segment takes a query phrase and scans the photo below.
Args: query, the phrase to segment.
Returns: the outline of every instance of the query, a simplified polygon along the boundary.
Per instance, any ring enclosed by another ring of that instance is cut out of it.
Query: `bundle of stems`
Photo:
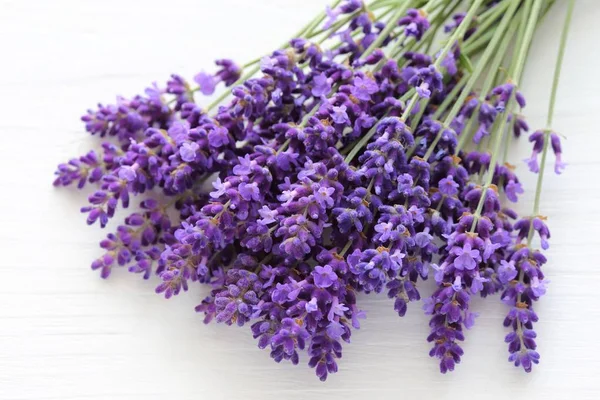
[[[510,206],[524,190],[509,159],[512,141],[530,130],[521,111],[526,101],[519,88],[535,29],[555,2],[550,0],[337,0],[275,51],[240,66],[228,59],[217,60],[215,73],[199,72],[191,82],[175,74],[163,87],[155,85],[131,99],[119,97],[115,105],[100,105],[82,117],[88,132],[103,138],[102,148],[58,166],[55,185],[97,186],[85,208],[88,223],[106,226],[119,207],[127,209],[131,195],[141,199],[140,207],[100,243],[104,253],[91,264],[106,279],[114,266],[127,266],[130,272],[161,278],[156,290],[167,298],[186,290],[191,281],[209,285],[210,293],[197,308],[208,321],[249,326],[260,348],[269,348],[273,360],[299,362],[301,349],[308,353],[308,362],[322,381],[337,370],[342,347],[365,314],[359,307],[363,294],[386,292],[399,316],[404,316],[410,303],[421,299],[420,282],[433,274],[437,288],[424,296],[423,308],[430,317],[431,356],[439,360],[441,373],[453,370],[463,355],[464,328],[474,327],[476,315],[469,306],[474,295],[485,297],[498,293],[508,308],[506,320],[509,360],[529,373],[537,362],[534,302],[545,294],[547,282],[541,267],[548,261],[541,251],[547,249],[550,233],[539,208],[546,162],[550,147],[556,157],[555,172],[563,170],[560,136],[551,129],[560,72],[574,1],[570,0],[558,52],[546,127],[528,135],[534,151],[525,164],[539,176],[532,214],[519,217]],[[197,97],[214,94],[220,85],[227,88],[209,102]]]

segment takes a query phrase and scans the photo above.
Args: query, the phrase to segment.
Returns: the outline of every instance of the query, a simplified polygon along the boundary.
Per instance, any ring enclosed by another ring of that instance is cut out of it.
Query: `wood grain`
[[[193,309],[207,289],[197,288],[168,302],[153,294],[155,281],[146,282],[121,270],[106,282],[89,270],[89,262],[101,253],[97,243],[106,232],[87,227],[78,210],[87,194],[51,188],[54,165],[99,144],[84,133],[78,116],[98,101],[111,102],[116,94],[133,95],[154,80],[165,80],[173,70],[188,77],[220,57],[233,57],[243,62],[276,47],[325,4],[324,0],[175,0],[166,1],[0,0],[0,193],[0,400],[82,399],[296,399],[307,398],[348,399],[376,398],[447,399],[465,396],[480,399],[594,399],[600,394],[600,345],[597,336],[600,326],[600,273],[597,267],[600,223],[599,157],[600,65],[600,1],[578,0],[566,55],[554,127],[568,137],[564,145],[568,168],[562,177],[548,176],[541,208],[548,217],[553,234],[546,271],[553,284],[538,308],[541,365],[528,375],[508,364],[502,322],[505,309],[496,298],[474,302],[474,308],[481,314],[474,329],[467,334],[464,360],[453,374],[439,375],[437,363],[427,356],[427,320],[415,305],[403,320],[397,317],[385,296],[361,299],[369,317],[345,349],[339,372],[323,385],[306,366],[276,365],[264,351],[258,350],[248,330],[215,325],[205,326]],[[536,34],[522,86],[528,101],[526,112],[531,127],[543,126],[565,2],[559,0]],[[522,161],[530,147],[523,139],[512,157],[528,191],[518,209],[524,213],[531,208],[535,177],[525,171]]]

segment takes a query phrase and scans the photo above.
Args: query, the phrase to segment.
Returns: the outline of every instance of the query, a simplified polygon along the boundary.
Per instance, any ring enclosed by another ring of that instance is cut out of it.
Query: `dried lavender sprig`
[[[532,240],[536,230],[542,239],[542,248],[547,248],[546,241],[550,234],[542,219],[539,215],[539,211],[543,180],[546,163],[546,158],[552,133],[552,124],[557,91],[567,39],[575,1],[570,0],[568,6],[563,27],[554,73],[551,93],[549,102],[546,126],[543,137],[543,146],[541,164],[538,176],[532,214],[530,218],[521,220],[522,227],[528,227],[527,242],[526,247],[527,251],[534,254],[533,260],[534,264],[527,269],[523,263],[519,264],[518,279],[515,288],[519,285],[526,289],[518,290],[514,304],[511,304],[514,294],[508,292],[504,299],[513,307],[506,321],[513,327],[514,331],[506,336],[505,341],[509,343],[510,361],[514,363],[516,367],[522,366],[526,372],[530,372],[533,364],[539,363],[540,356],[536,349],[535,339],[537,335],[533,329],[532,323],[537,321],[537,317],[533,309],[533,300],[537,301],[546,291],[547,280],[543,279],[543,274],[540,269],[545,259],[539,252],[532,249]],[[515,254],[526,249],[520,250],[516,249]],[[525,294],[526,300],[522,301]]]
[[[466,195],[466,199],[478,200],[475,213],[464,213],[448,242],[447,251],[442,257],[443,264],[439,267],[436,276],[439,288],[426,305],[427,312],[433,315],[431,320],[432,332],[427,341],[436,342],[430,354],[440,359],[440,370],[444,372],[454,369],[454,365],[460,361],[462,350],[457,341],[464,340],[462,326],[469,328],[474,322],[469,317],[469,297],[464,286],[466,282],[472,293],[482,290],[491,279],[480,275],[479,262],[496,263],[489,258],[498,249],[506,246],[506,241],[509,237],[507,231],[491,221],[499,219],[499,201],[495,187],[490,186],[495,175],[495,168],[488,171],[488,182],[480,189],[475,188]],[[494,142],[493,146],[496,150],[487,164],[494,168],[497,148],[503,135],[508,113],[505,112],[506,117],[502,119],[494,131]],[[515,89],[512,85],[508,90],[503,87],[506,105],[503,110],[510,110],[517,94]],[[518,75],[522,69],[522,57],[516,57]],[[486,217],[481,219],[481,213],[486,203]],[[505,238],[498,242],[494,238],[498,233]],[[463,295],[460,301],[456,299],[456,293]],[[517,5],[513,2],[513,13]],[[469,225],[471,230],[465,232]],[[481,174],[485,171],[482,166]]]

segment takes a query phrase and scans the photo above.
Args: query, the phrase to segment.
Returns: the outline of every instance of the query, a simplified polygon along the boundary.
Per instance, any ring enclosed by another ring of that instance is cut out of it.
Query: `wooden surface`
[[[563,176],[548,175],[541,206],[553,233],[546,272],[552,284],[537,309],[541,364],[529,376],[508,363],[502,320],[507,309],[495,298],[474,301],[474,309],[482,314],[467,336],[464,360],[453,374],[439,375],[437,361],[428,358],[427,321],[418,304],[410,307],[407,317],[399,319],[385,296],[360,299],[369,316],[346,347],[339,372],[324,384],[317,380],[303,358],[299,366],[272,363],[267,352],[258,350],[248,330],[217,325],[205,326],[193,309],[207,289],[197,288],[169,302],[152,293],[157,281],[145,281],[120,269],[106,282],[88,268],[91,260],[101,253],[97,243],[107,232],[87,227],[77,208],[86,203],[86,193],[51,187],[55,165],[99,143],[85,134],[79,116],[98,101],[113,102],[115,94],[133,95],[155,80],[164,81],[172,71],[191,77],[218,57],[232,57],[243,62],[276,47],[325,4],[324,0],[172,0],[168,1],[92,0],[0,0],[0,314],[0,400],[82,399],[262,399],[446,399],[463,397],[475,399],[593,399],[600,395],[600,273],[598,267],[600,216],[600,123],[600,47],[600,1],[578,0],[564,65],[554,127],[568,137],[564,144],[568,167]],[[559,0],[535,36],[522,87],[529,103],[525,111],[532,128],[543,126],[559,34],[566,4]],[[526,171],[522,162],[531,147],[523,140],[512,158],[528,190],[518,210],[528,214],[533,198],[534,177]]]

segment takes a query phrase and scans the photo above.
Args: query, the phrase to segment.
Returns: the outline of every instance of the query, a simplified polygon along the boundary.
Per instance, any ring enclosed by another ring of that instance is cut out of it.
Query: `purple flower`
[[[119,170],[118,174],[119,178],[124,180],[128,182],[132,182],[136,180],[137,174],[134,168],[130,166],[122,166]]]
[[[536,351],[528,349],[528,350],[521,351],[513,353],[509,357],[509,361],[515,363],[513,364],[518,367],[521,365],[526,372],[531,372],[532,364],[539,364],[540,355]]]
[[[449,176],[441,180],[440,181],[438,186],[441,193],[448,196],[453,196],[457,194],[459,185],[454,181],[452,176],[450,174]]]
[[[347,112],[347,108],[346,106],[342,104],[343,105],[332,107],[332,112],[331,116],[334,123],[339,124],[345,124],[349,123],[349,120]]]
[[[371,101],[371,95],[378,92],[379,88],[376,82],[371,79],[364,77],[365,78],[358,76],[354,78],[353,85],[351,89],[353,95],[358,99],[364,101]]]
[[[335,188],[322,186],[315,191],[313,195],[316,201],[321,207],[326,208],[331,208],[334,204],[334,200],[332,197],[335,191]]]
[[[328,325],[326,330],[329,337],[330,337],[335,340],[336,340],[340,339],[345,332],[345,330],[344,326],[340,323],[336,321],[331,321]]]
[[[103,169],[108,167],[105,162],[103,163],[96,152],[91,151],[77,159],[72,159],[67,163],[60,164],[54,175],[58,175],[53,183],[54,186],[67,186],[74,182],[77,182],[77,187],[80,189],[84,187],[87,182],[94,183],[101,180],[103,173]]]
[[[254,182],[249,184],[245,183],[240,183],[238,187],[239,192],[241,197],[245,200],[249,201],[251,200],[258,201],[261,199],[261,195],[260,191],[256,182]]]
[[[462,280],[460,276],[456,276],[454,281],[451,286],[455,292],[462,290]]]
[[[324,266],[316,266],[312,274],[314,278],[315,285],[321,288],[326,288],[330,287],[333,283],[337,281],[338,277],[329,264]]]
[[[527,165],[530,171],[534,173],[538,173],[539,171],[539,166],[537,158],[537,155],[534,151],[534,153],[531,157],[531,158],[523,160],[527,163]]]
[[[332,10],[330,6],[326,6],[326,14],[328,18],[326,22],[323,27],[323,29],[329,29],[336,21],[339,15],[345,14],[349,14],[357,10],[363,6],[362,0],[347,0],[337,8]]]
[[[555,155],[555,173],[560,175],[565,168],[566,164],[562,162],[562,149],[561,145],[560,138],[556,133],[552,132],[550,135],[552,149]]]
[[[431,66],[417,69],[407,83],[415,88],[420,98],[429,98],[433,92],[437,92],[443,90],[442,74],[436,69],[434,65],[429,65]]]
[[[342,317],[346,314],[344,313],[350,309],[343,304],[338,302],[336,297],[335,299],[334,297],[334,302],[331,307],[330,311],[328,315],[328,320],[333,321],[336,316],[338,317]]]
[[[317,300],[314,296],[310,301],[306,303],[305,308],[308,313],[314,312],[318,310]]]
[[[220,178],[216,177],[218,178],[212,183],[213,188],[214,187],[215,191],[210,192],[210,196],[213,198],[218,198],[222,196],[225,192],[227,190],[228,186],[226,183],[222,182]]]
[[[390,222],[383,222],[378,224],[374,227],[374,228],[376,232],[380,233],[379,239],[382,243],[388,240],[393,236],[391,234],[394,228],[394,225]]]
[[[508,200],[512,201],[513,202],[517,202],[518,200],[518,195],[524,193],[524,190],[519,182],[515,182],[514,180],[510,180],[507,184],[505,188],[505,192]]]
[[[430,297],[423,299],[423,305],[422,307],[426,315],[432,315],[435,309],[435,307],[436,303],[434,299]]]
[[[241,73],[241,69],[236,63],[229,59],[220,59],[215,61],[215,65],[222,67],[216,74],[217,78],[221,81],[225,83],[225,85],[229,86],[235,83],[240,77]]]
[[[529,141],[533,143],[533,150],[532,154],[530,158],[525,160],[529,167],[530,171],[535,173],[539,172],[539,167],[537,159],[538,154],[542,152],[545,142],[545,133],[539,130],[532,133],[529,137]]]
[[[545,217],[537,216],[531,221],[533,229],[537,232],[540,237],[541,245],[542,249],[547,250],[549,247],[548,239],[550,238],[550,232],[547,225],[544,221]]]
[[[291,318],[284,318],[281,322],[281,327],[273,336],[271,340],[272,351],[271,356],[275,359],[290,358],[294,364],[298,362],[298,357],[296,348],[301,349],[305,349],[305,341],[311,336],[306,329]]]
[[[260,63],[260,67],[261,71],[265,72],[266,71],[271,70],[277,65],[277,61],[274,57],[265,56],[261,58]]]
[[[398,21],[398,25],[405,26],[405,36],[414,36],[416,40],[420,40],[427,29],[429,28],[430,24],[427,18],[427,13],[423,10],[409,9],[406,16],[402,18]]]
[[[454,261],[454,265],[456,269],[463,270],[473,270],[476,266],[480,258],[480,254],[479,250],[472,250],[471,245],[466,242],[463,248],[458,247],[454,247],[452,251],[457,256]]]
[[[179,153],[181,157],[182,160],[186,162],[193,162],[196,158],[196,153],[199,149],[199,145],[197,143],[193,142],[186,142],[182,144],[182,145],[179,149]]]
[[[433,236],[426,232],[417,232],[414,238],[415,242],[415,244],[420,248],[425,248],[432,242],[433,238]]]
[[[456,74],[458,70],[457,68],[457,64],[454,52],[450,51],[442,62],[441,66],[445,67],[448,74],[450,75],[454,75]]]
[[[484,288],[484,283],[489,281],[489,279],[481,277],[478,273],[472,280],[472,283],[470,288],[471,292],[475,294],[483,290]]]
[[[441,314],[446,316],[448,323],[455,323],[459,321],[461,317],[461,308],[457,302],[451,301],[444,304],[440,310]],[[454,291],[457,289],[453,287]]]
[[[314,97],[318,97],[325,96],[329,94],[331,90],[331,84],[325,74],[321,73],[322,74],[316,75],[313,79],[313,85],[311,93]]]
[[[200,91],[205,95],[210,95],[214,93],[217,82],[213,76],[208,74],[204,72],[199,72],[194,78],[194,80],[199,86]]]
[[[222,127],[216,127],[216,129],[212,129],[208,134],[208,141],[210,145],[215,148],[223,147],[228,144],[230,140],[229,133],[227,129]]]
[[[398,177],[397,182],[398,180],[398,185],[397,189],[400,193],[407,194],[408,194],[409,190],[412,189],[413,185],[413,179],[411,175],[409,174],[403,174]]]
[[[338,10],[336,10],[332,9],[328,4],[326,7],[326,14],[328,18],[324,25],[323,24],[323,29],[329,29],[335,22],[339,14]]]
[[[498,268],[498,276],[501,282],[505,284],[512,280],[517,276],[517,272],[513,262],[512,261],[508,262],[506,260],[502,260],[500,265]]]
[[[530,287],[532,291],[532,292],[536,297],[540,297],[544,295],[546,292],[549,281],[545,279],[541,280],[536,276],[531,280]]]
[[[464,324],[465,328],[470,329],[474,326],[475,322],[475,317],[476,319],[479,315],[478,313],[468,312],[467,312],[464,319]]]
[[[502,113],[505,109],[506,105],[512,93],[512,92],[516,87],[513,83],[506,83],[495,87],[490,94],[496,98],[495,105],[497,111]],[[516,91],[515,95],[514,97],[518,105],[522,108],[526,106],[526,102],[524,97],[520,91]]]
[[[267,206],[266,205],[259,209],[258,212],[261,218],[258,222],[264,225],[268,225],[276,221],[277,211],[278,210],[272,210]]]

